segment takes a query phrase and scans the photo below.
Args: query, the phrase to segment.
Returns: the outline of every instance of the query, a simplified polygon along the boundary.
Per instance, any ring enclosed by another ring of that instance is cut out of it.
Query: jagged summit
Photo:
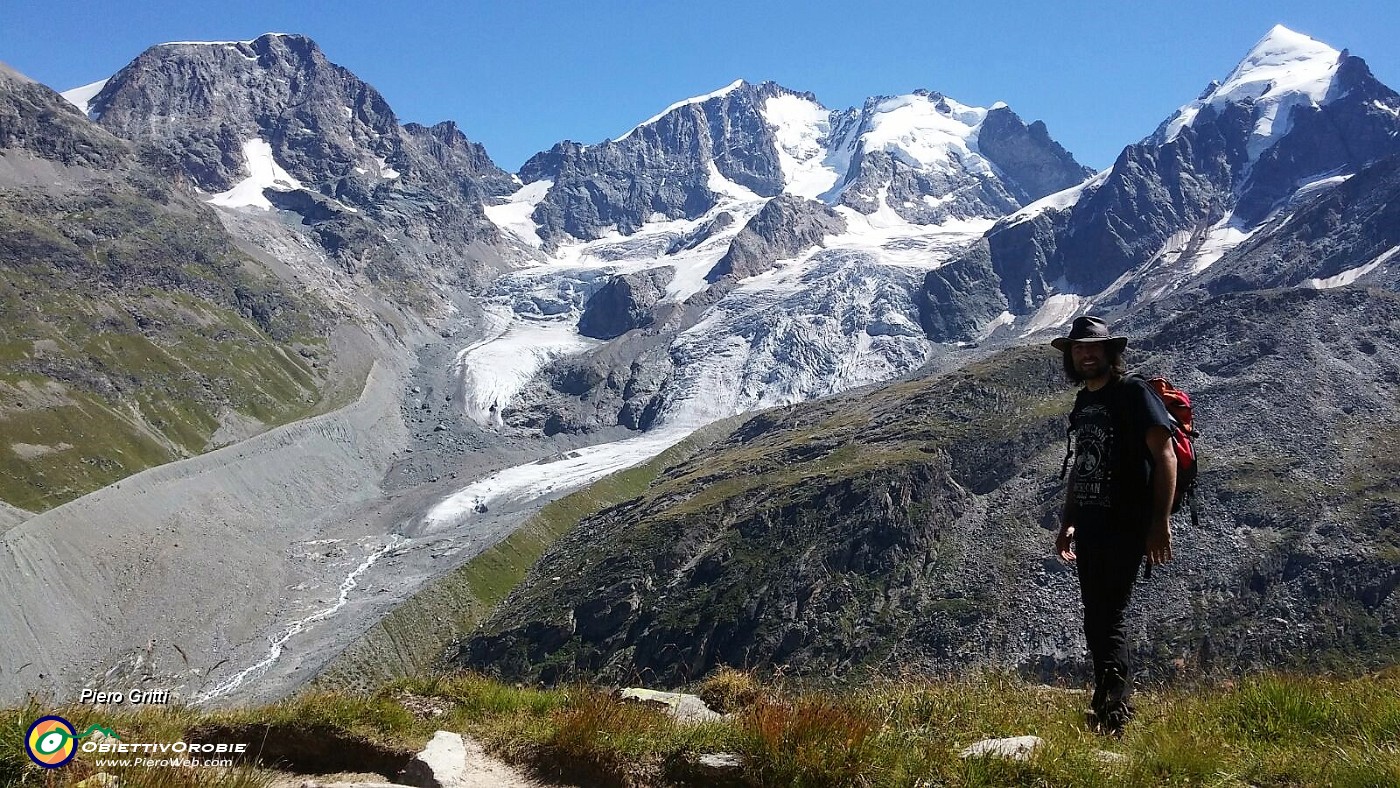
[[[1277,25],[1253,47],[1223,81],[1211,84],[1197,99],[1182,106],[1145,139],[1124,148],[1111,167],[1090,180],[1026,207],[991,228],[982,245],[927,278],[926,327],[932,336],[975,340],[996,329],[1003,336],[1023,337],[1058,326],[1091,309],[1101,313],[1156,299],[1186,286],[1257,233],[1286,220],[1301,204],[1400,150],[1400,96],[1373,76],[1363,59]],[[1270,278],[1256,266],[1248,273],[1210,285],[1216,291]],[[1296,276],[1330,282],[1340,271],[1316,261]],[[1381,252],[1367,248],[1346,260],[1359,270]],[[1313,232],[1327,236],[1332,232],[1320,223]]]
[[[637,130],[655,123],[674,111],[683,107],[696,104],[701,104],[712,99],[721,98],[749,84],[744,79],[737,79],[724,87],[705,94],[689,98],[673,103],[660,112],[649,118],[618,137],[615,141],[622,141],[634,134]]]
[[[835,111],[821,104],[815,95],[770,82],[753,83],[740,79],[716,91],[679,101],[616,139],[588,146],[564,141],[528,160],[518,175],[524,185],[547,181],[515,201],[531,211],[524,235],[551,251],[570,239],[592,241],[614,231],[632,236],[646,223],[697,219],[729,201],[749,202],[786,195],[842,206],[883,223],[939,226],[996,219],[1046,194],[1077,184],[1091,173],[1049,137],[1043,123],[1026,124],[1002,102],[988,108],[968,106],[926,88],[902,95],[872,97],[856,108]]]
[[[1252,161],[1277,138],[1288,132],[1291,112],[1296,106],[1319,106],[1336,97],[1332,89],[1343,54],[1330,46],[1280,25],[1276,25],[1258,41],[1222,82],[1214,82],[1197,100],[1185,105],[1166,121],[1155,137],[1161,142],[1169,142],[1177,137],[1183,128],[1193,125],[1205,107],[1211,107],[1216,115],[1227,105],[1247,105],[1253,108],[1254,125],[1249,144],[1249,156]]]
[[[500,237],[481,207],[491,196],[514,190],[513,178],[494,165],[481,146],[468,140],[453,124],[430,127],[402,125],[388,102],[375,88],[329,58],[312,38],[300,34],[268,33],[250,41],[167,43],[149,47],[108,79],[66,92],[65,98],[112,135],[163,154],[211,204],[242,213],[288,212],[300,215],[320,245],[343,266],[382,282],[452,281],[464,276],[487,276]]]

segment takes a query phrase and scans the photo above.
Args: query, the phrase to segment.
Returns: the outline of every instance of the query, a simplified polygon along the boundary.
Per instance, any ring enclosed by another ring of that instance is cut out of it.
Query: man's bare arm
[[[1147,443],[1153,466],[1153,506],[1147,541],[1147,556],[1149,565],[1162,564],[1172,559],[1170,516],[1175,490],[1177,467],[1176,458],[1169,429],[1162,426],[1153,426],[1147,430]]]
[[[1057,534],[1055,549],[1060,558],[1066,561],[1074,561],[1076,556],[1072,549],[1072,540],[1074,533],[1074,493],[1076,474],[1073,468],[1071,468],[1068,481],[1065,500],[1062,510],[1061,526]]]

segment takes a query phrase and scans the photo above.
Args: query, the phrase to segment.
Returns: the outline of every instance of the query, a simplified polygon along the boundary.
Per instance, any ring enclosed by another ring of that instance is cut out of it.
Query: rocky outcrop
[[[711,189],[711,168],[718,176],[764,197],[781,193],[784,181],[773,133],[760,113],[764,100],[777,95],[801,95],[770,82],[754,85],[741,82],[718,94],[674,108],[616,140],[588,146],[566,141],[528,160],[519,173],[525,184],[548,178],[554,183],[533,214],[541,236],[550,246],[566,235],[587,240],[599,238],[606,229],[613,228],[626,235],[634,232],[655,213],[671,219],[699,217],[715,205],[719,196]]]
[[[992,267],[990,250],[986,240],[978,240],[955,261],[926,274],[917,302],[921,324],[927,336],[935,342],[956,342],[975,338],[981,326],[1007,309],[1007,300],[999,287]]]
[[[555,681],[585,676],[610,680],[643,672],[669,685],[695,680],[716,666],[778,667],[790,675],[849,675],[858,671],[960,670],[979,665],[1011,666],[1042,677],[1083,674],[1077,610],[1055,603],[1075,596],[1073,572],[1048,552],[1063,492],[1055,479],[1063,450],[1063,415],[1071,403],[1056,355],[1041,347],[998,353],[952,374],[760,414],[702,456],[665,474],[639,498],[590,518],[553,548],[478,634],[462,643],[456,663],[513,677]],[[1395,658],[1400,578],[1388,553],[1395,537],[1393,460],[1381,459],[1400,414],[1400,294],[1352,288],[1183,297],[1179,303],[1141,309],[1123,323],[1136,367],[1166,374],[1192,392],[1202,433],[1201,527],[1178,527],[1175,560],[1139,589],[1133,631],[1150,626],[1152,638],[1137,641],[1135,658],[1150,674],[1183,662],[1208,670],[1290,665],[1322,653],[1359,665],[1386,664]],[[1286,421],[1299,429],[1282,443],[1257,425]],[[1216,600],[1204,608],[1180,603],[1201,597]]]
[[[782,195],[769,201],[737,234],[728,251],[707,274],[706,280],[713,283],[725,276],[742,279],[770,270],[775,261],[794,258],[811,248],[822,246],[826,236],[845,232],[846,222],[838,213],[819,202],[789,195]]]
[[[693,230],[679,237],[667,248],[666,255],[673,255],[686,250],[698,247],[732,225],[735,220],[734,215],[728,211],[721,211],[712,219],[702,224]]]
[[[549,365],[502,415],[506,423],[512,427],[542,432],[546,435],[585,433],[616,426],[643,432],[653,426],[666,403],[665,390],[674,373],[674,363],[668,350],[670,333],[648,336],[638,333],[621,336],[596,353],[561,359]]]
[[[607,341],[634,329],[646,327],[654,322],[652,311],[664,295],[667,287],[675,273],[673,268],[666,267],[634,273],[615,275],[587,300],[578,324],[579,334]]]
[[[407,124],[403,127],[405,132],[420,143],[422,152],[435,161],[447,172],[458,173],[469,176],[463,185],[473,184],[488,196],[497,197],[509,194],[517,189],[519,184],[514,177],[499,168],[490,158],[484,146],[468,139],[453,121],[444,121],[429,127],[414,123]],[[473,189],[463,196],[473,196]]]
[[[1306,204],[1269,223],[1209,269],[1197,285],[1213,293],[1297,286],[1328,288],[1355,282],[1382,284],[1394,290],[1400,281],[1400,260],[1396,257],[1400,242],[1400,153],[1363,168],[1357,174],[1312,196]]]
[[[1045,196],[1076,185],[1093,174],[1093,170],[1077,163],[1071,154],[1049,136],[1046,125],[1038,120],[1027,126],[1017,114],[1003,105],[989,110],[978,131],[976,148],[1006,176],[1008,189],[1023,204],[1028,204]]]
[[[127,146],[96,127],[52,90],[0,63],[0,151],[24,150],[42,158],[66,165],[87,165],[103,168],[111,168],[129,154]]]
[[[498,229],[484,216],[483,200],[512,191],[516,184],[452,124],[401,127],[384,97],[349,71],[330,62],[313,40],[300,35],[268,34],[247,42],[164,44],[150,48],[113,76],[88,104],[89,114],[114,135],[161,150],[201,191],[224,193],[249,177],[264,149],[290,179],[277,189],[303,189],[342,205],[340,213],[360,211],[371,231],[355,233],[317,209],[302,216],[331,255],[351,270],[374,269],[400,293],[431,284],[479,284],[497,262],[489,248],[502,243]],[[293,209],[310,201],[286,199],[267,189],[280,208]]]

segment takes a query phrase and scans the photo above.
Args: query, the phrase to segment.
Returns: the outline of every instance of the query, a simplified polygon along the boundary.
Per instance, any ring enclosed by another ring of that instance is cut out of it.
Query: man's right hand
[[[1057,536],[1055,546],[1057,552],[1060,558],[1065,561],[1070,562],[1075,560],[1076,556],[1071,547],[1075,527],[1066,525],[1060,529]]]

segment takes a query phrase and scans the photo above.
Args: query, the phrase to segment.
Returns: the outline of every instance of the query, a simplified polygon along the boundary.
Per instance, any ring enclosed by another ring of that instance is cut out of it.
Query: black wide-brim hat
[[[1107,323],[1100,318],[1092,316],[1081,316],[1074,320],[1068,336],[1054,339],[1051,343],[1054,348],[1061,351],[1067,351],[1074,343],[1087,342],[1107,342],[1109,346],[1121,352],[1126,345],[1128,340],[1127,336],[1112,336]]]

